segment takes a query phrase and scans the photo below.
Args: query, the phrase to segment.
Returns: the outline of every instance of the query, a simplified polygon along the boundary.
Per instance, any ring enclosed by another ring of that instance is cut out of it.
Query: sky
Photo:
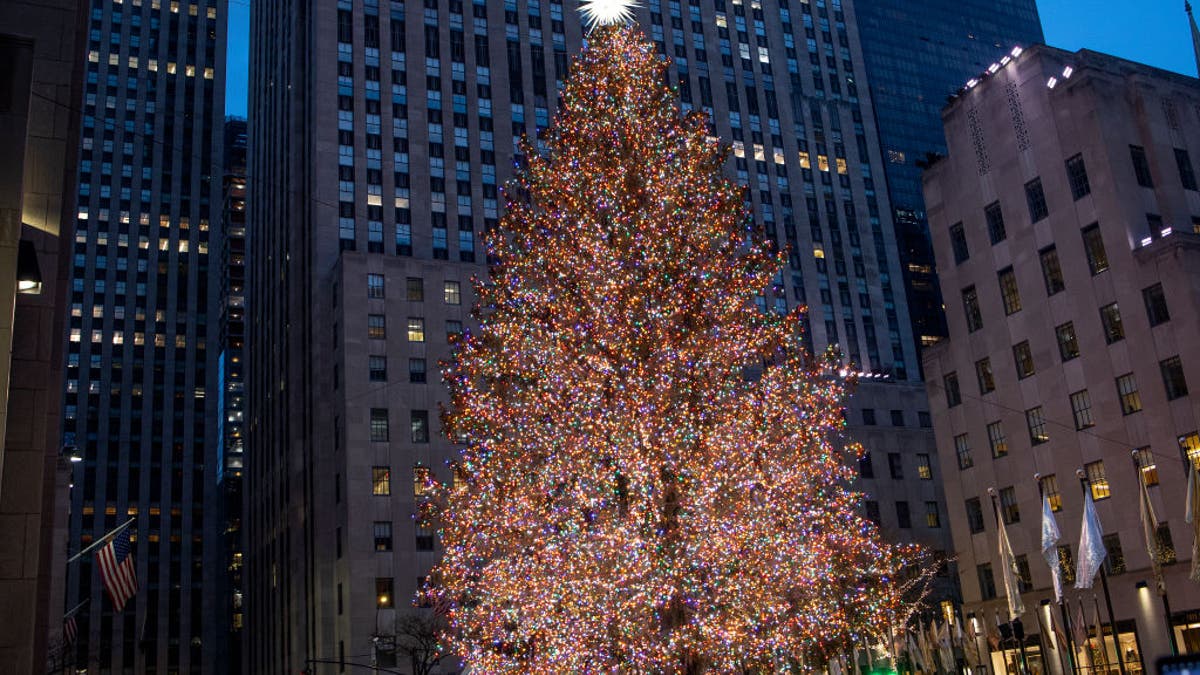
[[[1183,0],[1037,0],[1047,44],[1073,51],[1086,48],[1188,75],[1197,75],[1187,20],[1183,8]],[[245,117],[246,113],[249,15],[250,0],[229,0],[229,35],[227,56],[228,70],[225,114]]]

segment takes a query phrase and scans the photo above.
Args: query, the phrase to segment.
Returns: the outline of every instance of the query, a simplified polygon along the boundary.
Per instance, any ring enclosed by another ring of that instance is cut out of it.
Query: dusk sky
[[[1071,50],[1086,48],[1192,76],[1196,73],[1189,29],[1182,0],[1037,0],[1047,42],[1051,45]],[[249,7],[254,0],[229,0],[230,20],[226,114],[245,116],[247,87]]]

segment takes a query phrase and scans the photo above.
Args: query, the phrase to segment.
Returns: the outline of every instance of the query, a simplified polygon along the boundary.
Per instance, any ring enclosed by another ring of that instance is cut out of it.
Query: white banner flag
[[[1090,490],[1085,490],[1084,508],[1081,529],[1079,548],[1079,557],[1075,587],[1079,589],[1088,589],[1092,588],[1096,574],[1098,573],[1106,557],[1107,553],[1102,540],[1103,532],[1094,504]]]

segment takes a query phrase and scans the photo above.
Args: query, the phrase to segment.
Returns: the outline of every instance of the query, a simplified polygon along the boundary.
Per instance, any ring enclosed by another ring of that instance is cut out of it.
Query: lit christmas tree
[[[478,673],[626,673],[779,672],[821,664],[889,613],[887,552],[871,525],[856,515],[859,499],[846,488],[855,451],[841,439],[845,384],[832,357],[813,359],[802,347],[799,312],[779,316],[756,308],[755,297],[771,289],[784,261],[752,233],[739,188],[722,177],[723,150],[700,114],[680,115],[653,47],[629,26],[597,26],[572,73],[543,153],[527,146],[528,163],[508,195],[507,213],[487,240],[494,261],[489,282],[479,284],[481,328],[462,343],[447,376],[453,398],[443,420],[448,434],[467,443],[452,486],[441,487],[438,507],[445,551],[429,593],[451,622],[450,647]]]

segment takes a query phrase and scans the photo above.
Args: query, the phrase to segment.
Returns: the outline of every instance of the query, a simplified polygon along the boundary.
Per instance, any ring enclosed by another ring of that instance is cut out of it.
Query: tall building
[[[1050,568],[1041,555],[1041,490],[1048,498],[1063,537],[1056,545],[1073,617],[1082,600],[1094,652],[1075,654],[1085,666],[1129,660],[1127,670],[1142,671],[1170,652],[1169,636],[1187,653],[1200,648],[1200,587],[1188,579],[1192,531],[1185,522],[1186,462],[1200,459],[1200,356],[1195,348],[1200,311],[1200,201],[1194,159],[1200,155],[1200,81],[1092,52],[1035,47],[999,55],[994,74],[970,82],[944,113],[950,155],[927,171],[925,189],[943,293],[948,299],[949,339],[926,351],[925,368],[966,608],[980,630],[990,630],[994,615],[1007,613],[1002,561],[997,551],[997,516],[1005,523],[1015,556],[1028,652],[1045,669],[1061,673],[1062,661],[1037,639],[1037,611],[1045,623],[1061,614],[1039,603],[1052,597]],[[1118,642],[1100,652],[1093,597],[1103,591],[1072,589],[1085,488],[1090,491],[1099,515]],[[1169,594],[1170,628],[1158,595],[1147,539],[1152,539]],[[997,673],[1017,658],[1014,642],[991,654],[990,665]],[[1146,484],[1155,517],[1143,530],[1139,480]]]
[[[930,155],[944,155],[947,148],[940,113],[950,95],[959,89],[966,80],[985,71],[998,54],[1017,45],[1024,46],[1044,42],[1035,0],[937,0],[915,3],[904,0],[873,0],[858,4],[858,23],[885,171],[913,332],[919,346],[932,344],[947,335],[941,297],[934,268],[934,257],[922,193],[921,172]]]
[[[129,519],[140,591],[121,613],[114,612],[89,555],[67,567],[67,606],[81,605],[74,667],[92,672],[218,672],[210,654],[216,641],[219,597],[209,591],[220,569],[215,500],[216,433],[221,283],[216,280],[220,251],[222,116],[224,101],[225,4],[213,0],[92,0],[88,15],[82,117],[66,354],[67,375],[63,401],[63,437],[83,456],[74,473],[68,551],[75,553]]]
[[[63,568],[70,453],[63,453],[59,434],[63,345],[68,249],[74,221],[73,186],[79,127],[77,104],[81,86],[81,28],[85,9],[78,0],[0,3],[0,170],[0,608],[0,662],[6,672],[23,675],[53,670],[62,662]]]
[[[220,588],[221,608],[219,646],[215,653],[222,672],[230,675],[241,672],[241,636],[244,629],[243,594],[243,563],[245,544],[242,522],[244,492],[245,338],[246,171],[247,149],[247,120],[231,117],[226,119],[223,133],[224,193],[221,223],[222,230],[220,328],[221,341],[218,359],[218,378],[220,382],[216,439],[219,443],[215,471],[219,498],[220,560],[224,573],[217,575],[215,580]]]
[[[249,138],[247,514],[247,670],[336,672],[342,663],[391,663],[395,619],[410,611],[413,594],[438,557],[437,524],[421,519],[425,477],[451,481],[455,448],[440,433],[436,406],[444,397],[436,364],[451,355],[451,341],[471,322],[472,276],[486,273],[478,235],[499,218],[498,186],[511,176],[520,136],[545,130],[552,119],[555,93],[583,39],[574,3],[533,0],[426,2],[342,0],[328,3],[262,2],[253,5]],[[921,424],[924,405],[884,176],[852,5],[839,1],[672,3],[650,0],[639,11],[639,25],[673,63],[669,71],[684,106],[711,112],[716,134],[733,146],[728,173],[747,187],[747,201],[767,235],[790,250],[787,268],[761,302],[765,312],[808,303],[810,346],[838,345],[855,368],[892,382],[861,387],[851,415],[856,434],[886,436],[876,425],[901,426],[915,444],[883,448],[878,458],[895,462],[896,471],[875,478],[884,526],[946,550],[949,531],[927,505],[940,499],[931,429]],[[930,478],[911,487],[896,475]]]

